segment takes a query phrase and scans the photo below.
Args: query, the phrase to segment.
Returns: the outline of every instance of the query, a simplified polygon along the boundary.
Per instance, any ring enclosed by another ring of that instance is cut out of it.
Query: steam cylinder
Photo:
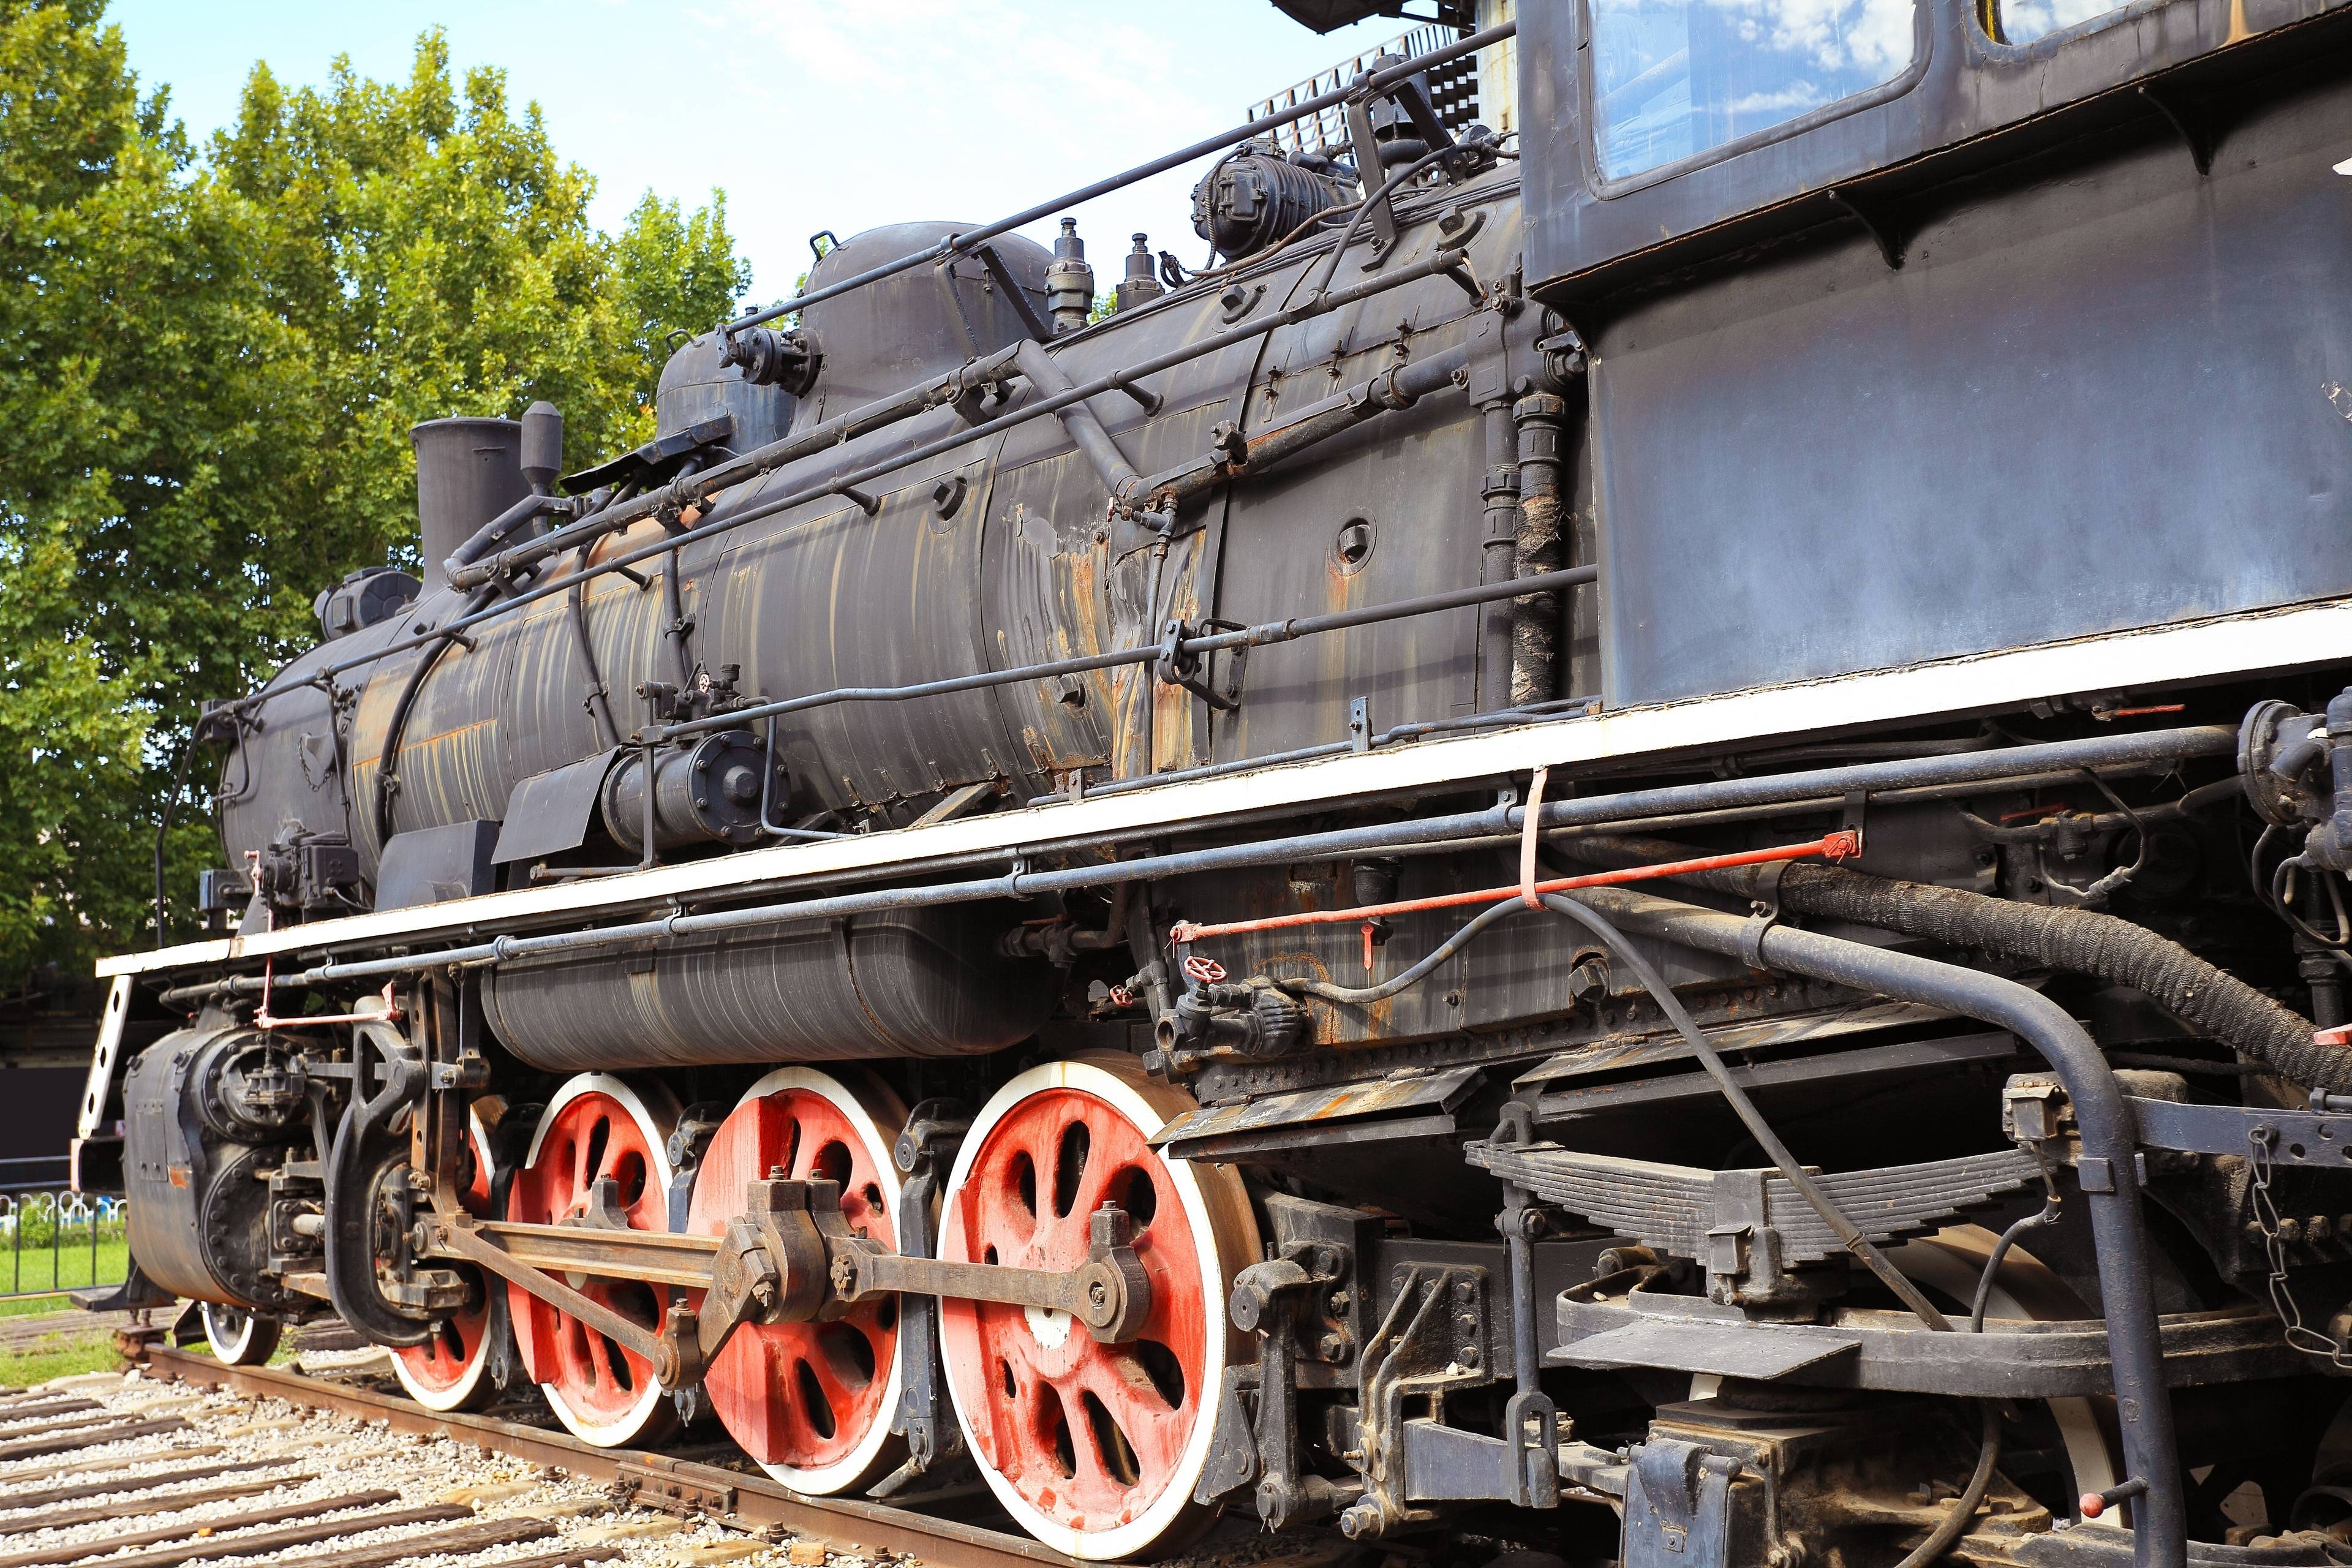
[[[124,1164],[130,1244],[150,1280],[179,1296],[268,1310],[283,1304],[283,1289],[268,1273],[269,1245],[268,1171],[289,1157],[295,1140],[305,1134],[307,1108],[283,1091],[284,1053],[258,1030],[198,1026],[172,1033],[133,1058],[125,1079],[126,1138]]]

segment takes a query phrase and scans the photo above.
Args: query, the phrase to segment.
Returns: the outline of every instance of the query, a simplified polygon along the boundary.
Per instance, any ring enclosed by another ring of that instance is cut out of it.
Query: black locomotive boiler
[[[1215,1530],[1306,1531],[1448,1564],[1521,1551],[1630,1568],[2321,1564],[2352,1552],[2352,1064],[2344,988],[2352,959],[2352,8],[2331,0],[1863,0],[1836,10],[1702,0],[1482,1],[1411,58],[1381,57],[1220,137],[995,224],[907,223],[838,244],[795,299],[717,326],[669,361],[650,445],[569,466],[555,408],[416,427],[423,581],[379,568],[321,594],[323,640],[258,690],[207,709],[224,850],[203,937],[116,959],[77,1152],[88,1181],[119,1160],[138,1268],[128,1299],[192,1298],[222,1355],[265,1356],[281,1324],[339,1315],[435,1408],[532,1396],[592,1444],[642,1446],[698,1423],[797,1490],[923,1509],[982,1484],[1011,1525],[1087,1561],[1171,1554]],[[1201,271],[1136,239],[1107,315],[1075,220],[1048,250],[1015,233],[1099,192],[1197,159]],[[1381,9],[1355,0],[1284,0],[1326,28]]]

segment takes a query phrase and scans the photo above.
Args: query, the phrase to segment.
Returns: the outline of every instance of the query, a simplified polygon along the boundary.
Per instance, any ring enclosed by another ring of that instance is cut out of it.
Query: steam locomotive
[[[257,691],[206,709],[226,866],[204,879],[205,936],[116,959],[76,1153],[129,1192],[136,1302],[187,1297],[225,1359],[266,1357],[282,1325],[339,1315],[435,1409],[532,1396],[588,1443],[635,1447],[698,1423],[796,1490],[923,1510],[981,1481],[1009,1523],[1076,1560],[1165,1557],[1223,1530],[1305,1531],[1443,1563],[1521,1552],[1633,1568],[2336,1563],[2352,1548],[2352,9],[2334,0],[1874,0],[1840,9],[1692,0],[1447,5],[1438,36],[1095,189],[1200,159],[1197,272],[1137,237],[1106,315],[1075,219],[1049,249],[1018,235],[1092,191],[992,224],[908,223],[825,250],[799,297],[694,338],[662,373],[653,442],[570,470],[555,408],[416,427],[423,579],[372,569],[320,595],[323,639]],[[1381,10],[1368,0],[1280,0],[1326,29]]]

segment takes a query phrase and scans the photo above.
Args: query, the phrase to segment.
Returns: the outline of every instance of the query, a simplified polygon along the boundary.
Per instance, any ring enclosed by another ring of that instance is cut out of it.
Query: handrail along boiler
[[[221,1355],[263,1358],[284,1323],[340,1315],[435,1409],[535,1392],[582,1438],[626,1447],[704,1423],[795,1489],[919,1509],[973,1492],[1062,1554],[1128,1561],[1276,1529],[1478,1564],[1517,1551],[1640,1568],[2327,1563],[2352,1550],[2352,8],[2334,0],[1867,0],[1799,9],[1752,0],[1444,0],[1411,44],[1272,100],[1248,124],[992,224],[905,223],[824,248],[802,293],[687,342],[661,375],[655,440],[568,474],[555,408],[416,428],[423,579],[373,568],[320,595],[323,640],[257,691],[206,710],[226,867],[204,878],[205,933],[117,959],[76,1152],[82,1181],[125,1186],[137,1268],[124,1300],[190,1297]],[[1199,271],[1136,237],[1106,314],[1075,217],[1046,248],[1018,231],[1192,162]],[[1365,0],[1278,0],[1325,31],[1384,10]]]

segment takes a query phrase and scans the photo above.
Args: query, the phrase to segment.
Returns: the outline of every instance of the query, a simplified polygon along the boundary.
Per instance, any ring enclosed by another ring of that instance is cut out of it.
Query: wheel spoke
[[[1138,1359],[1125,1348],[1104,1347],[1101,1352],[1082,1360],[1076,1380],[1100,1402],[1129,1443],[1146,1480],[1165,1475],[1178,1464],[1188,1427],[1181,1409],[1171,1408],[1160,1394]]]
[[[605,1075],[587,1073],[567,1083],[543,1113],[532,1143],[537,1157],[510,1184],[506,1217],[535,1224],[558,1223],[576,1214],[598,1178],[625,1172],[643,1188],[625,1212],[634,1229],[667,1228],[666,1196],[670,1173],[665,1148],[676,1104],[658,1088],[638,1090]],[[544,1389],[557,1415],[575,1436],[598,1446],[628,1445],[646,1439],[672,1418],[674,1409],[652,1378],[650,1364],[598,1331],[509,1285],[509,1312],[523,1363]],[[660,1311],[644,1287],[599,1281],[585,1290],[599,1304],[641,1324]],[[479,1363],[483,1324],[456,1324],[463,1361]],[[453,1357],[446,1343],[440,1352],[445,1363]]]
[[[877,1301],[828,1323],[758,1326],[740,1331],[736,1342],[758,1345],[740,1356],[723,1352],[706,1378],[715,1411],[731,1436],[771,1474],[799,1489],[824,1495],[864,1486],[901,1452],[889,1432],[897,1348],[896,1316]],[[878,1089],[864,1099],[838,1079],[804,1068],[769,1074],[730,1111],[705,1151],[686,1222],[689,1233],[716,1237],[742,1210],[746,1185],[778,1167],[795,1181],[822,1177],[842,1183],[844,1219],[887,1245],[896,1239],[886,1201],[896,1185],[889,1149],[906,1112]]]
[[[1127,1558],[1187,1540],[1210,1516],[1191,1499],[1206,1459],[1204,1392],[1222,1381],[1226,1271],[1257,1254],[1256,1237],[1238,1181],[1229,1171],[1162,1164],[1147,1138],[1183,1106],[1181,1096],[1144,1079],[1129,1061],[1049,1063],[1007,1084],[975,1120],[943,1204],[940,1250],[943,1258],[1066,1269],[1085,1259],[1092,1213],[1108,1200],[1145,1221],[1137,1249],[1153,1284],[1147,1347],[1098,1345],[1067,1315],[968,1300],[943,1302],[941,1328],[949,1385],[984,1479],[1018,1521],[1060,1552],[1085,1559]]]

